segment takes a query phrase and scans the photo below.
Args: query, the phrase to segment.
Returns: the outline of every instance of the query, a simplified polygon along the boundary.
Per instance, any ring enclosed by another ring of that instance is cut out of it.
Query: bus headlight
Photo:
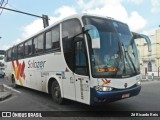
[[[108,86],[95,86],[95,89],[98,91],[112,91],[112,88]]]
[[[137,85],[141,85],[141,82],[139,81],[135,84]]]

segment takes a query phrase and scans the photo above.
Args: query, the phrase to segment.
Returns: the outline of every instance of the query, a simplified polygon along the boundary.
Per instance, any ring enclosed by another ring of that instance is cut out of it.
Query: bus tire
[[[54,102],[58,104],[63,104],[64,99],[62,98],[61,93],[60,87],[57,81],[53,81],[52,83],[51,90],[51,95]]]
[[[17,88],[17,84],[16,84],[14,75],[12,75],[12,86],[15,88]]]

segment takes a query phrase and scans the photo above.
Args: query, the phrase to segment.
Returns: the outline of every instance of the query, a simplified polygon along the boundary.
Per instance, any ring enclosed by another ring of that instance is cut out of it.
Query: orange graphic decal
[[[102,86],[106,84],[108,85],[109,84],[111,80],[103,79],[102,78],[103,84]]]
[[[25,80],[25,75],[24,71],[25,65],[24,60],[22,64],[18,62],[20,61],[16,60],[16,67],[13,60],[12,62],[12,66],[14,71],[14,75],[17,81],[18,79],[20,83],[20,85],[23,85],[22,80],[22,79]]]

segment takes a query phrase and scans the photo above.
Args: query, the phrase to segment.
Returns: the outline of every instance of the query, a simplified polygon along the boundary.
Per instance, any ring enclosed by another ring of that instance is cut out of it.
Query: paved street
[[[160,111],[160,103],[159,105],[160,97],[160,81],[149,81],[147,82],[142,82],[142,88],[141,93],[137,96],[123,100],[107,104],[106,104],[102,106],[97,106],[93,107],[83,104],[76,102],[71,101],[67,101],[65,105],[58,105],[54,103],[49,95],[44,93],[29,89],[25,88],[21,88],[15,89],[21,92],[20,94],[16,94],[12,97],[0,103],[0,111],[92,111],[99,111],[97,110],[103,111],[101,110],[110,111]],[[10,85],[10,83],[4,79],[0,78],[0,83],[4,83]]]

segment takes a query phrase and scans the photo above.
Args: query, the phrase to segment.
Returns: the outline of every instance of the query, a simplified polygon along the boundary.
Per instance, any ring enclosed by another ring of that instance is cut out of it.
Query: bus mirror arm
[[[144,38],[148,46],[148,52],[152,52],[151,41],[148,36],[144,35],[142,35],[142,38]]]
[[[84,26],[83,28],[82,26],[82,32],[77,34],[71,38],[75,39],[77,36],[78,36],[82,34],[84,34],[88,32],[90,30],[85,30]]]
[[[82,32],[83,34],[87,33],[90,29],[87,29],[86,31],[85,27],[82,27]]]
[[[146,39],[145,40],[148,46],[148,52],[152,52],[151,42],[148,36],[147,36],[143,34],[134,33],[133,36],[134,39],[133,40],[140,38]]]

